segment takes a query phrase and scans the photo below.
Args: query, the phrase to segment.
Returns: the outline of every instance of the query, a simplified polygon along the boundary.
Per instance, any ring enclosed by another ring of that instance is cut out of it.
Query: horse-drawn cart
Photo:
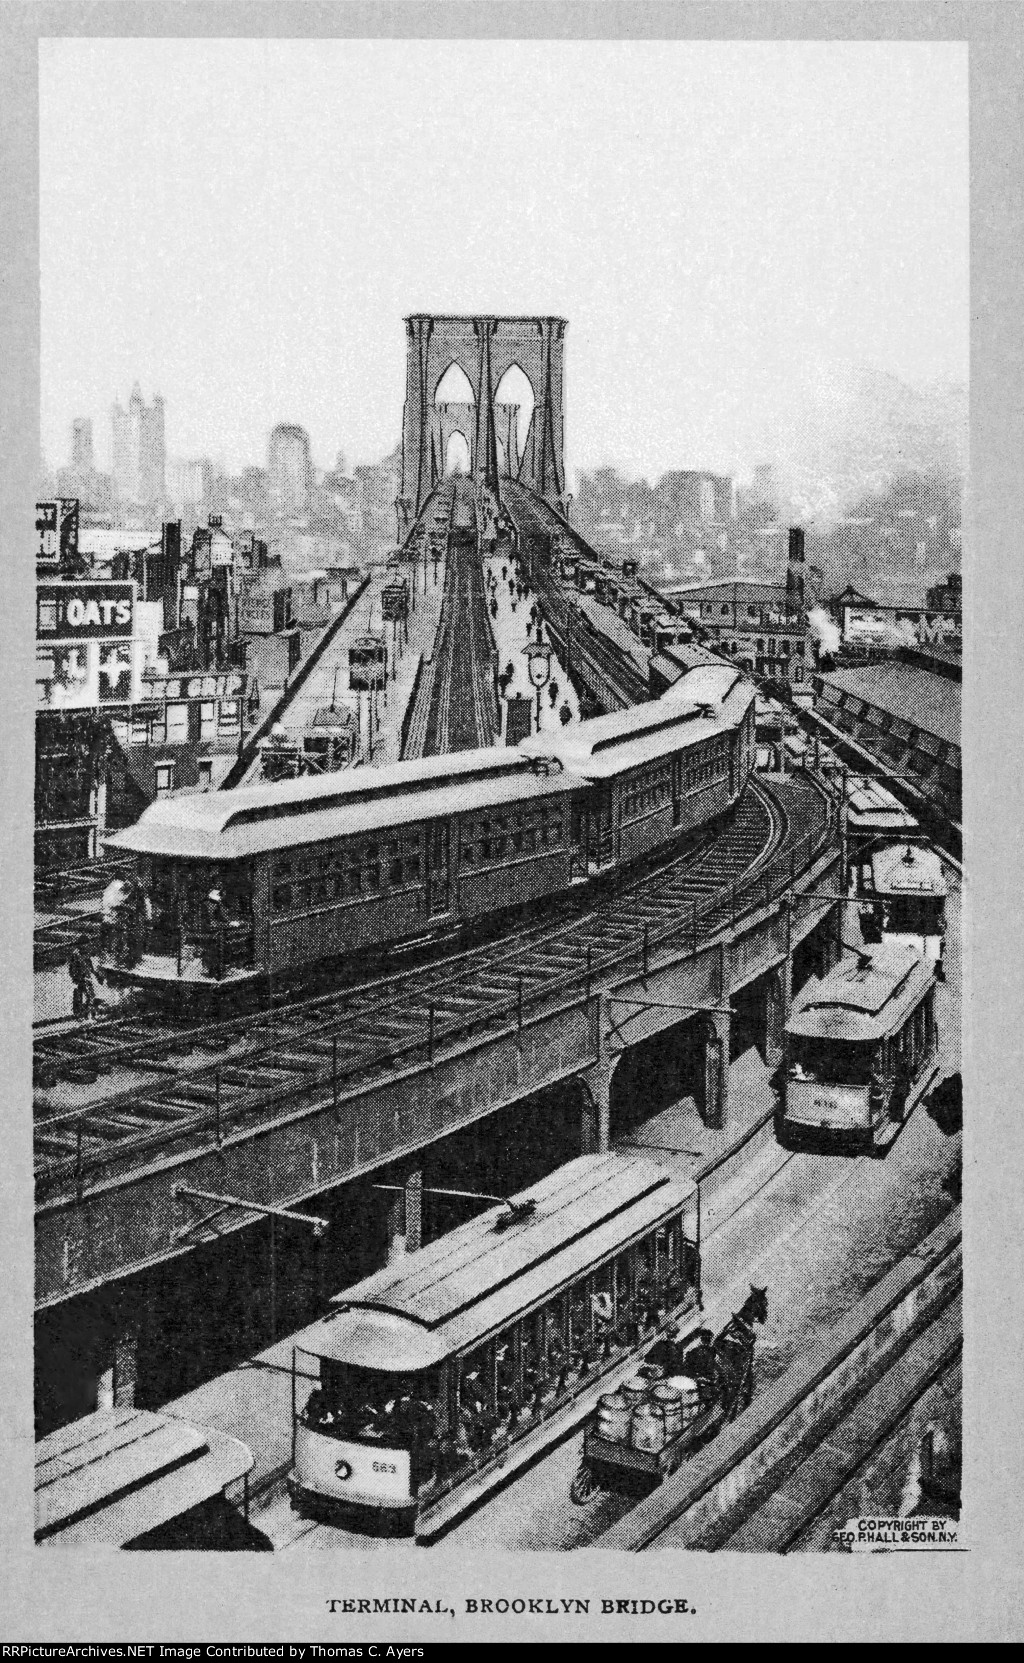
[[[603,1489],[637,1496],[648,1494],[749,1405],[753,1393],[754,1323],[767,1320],[766,1290],[752,1288],[750,1297],[715,1339],[703,1328],[676,1347],[669,1340],[653,1348],[634,1380],[601,1400],[595,1416],[585,1429],[582,1459],[569,1491],[573,1503],[583,1506]]]

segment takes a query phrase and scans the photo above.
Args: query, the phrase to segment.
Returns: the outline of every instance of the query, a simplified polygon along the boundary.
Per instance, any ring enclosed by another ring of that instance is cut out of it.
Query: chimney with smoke
[[[789,542],[786,587],[787,604],[790,610],[796,612],[803,612],[805,603],[804,594],[805,555],[804,550],[804,532],[802,528],[793,526],[789,530]]]
[[[840,649],[842,637],[838,626],[821,605],[815,605],[808,613],[809,628],[818,648],[819,662],[823,659],[834,660]]]

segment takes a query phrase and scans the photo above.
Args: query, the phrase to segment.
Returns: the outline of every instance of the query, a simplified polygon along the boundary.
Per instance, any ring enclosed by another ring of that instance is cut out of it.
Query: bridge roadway
[[[718,1007],[708,1020],[727,1043],[729,1018],[721,1013],[731,994],[770,971],[785,981],[794,946],[832,913],[839,866],[834,802],[809,774],[776,785],[754,782],[733,818],[696,861],[691,855],[630,885],[591,910],[366,986],[304,1002],[283,1013],[248,1020],[243,1057],[173,1075],[164,1086],[138,1077],[92,1101],[64,1087],[62,1103],[41,1092],[36,1108],[36,1291],[38,1308],[50,1307],[256,1222],[258,1216],[240,1205],[204,1225],[173,1192],[178,1183],[271,1205],[297,1206],[543,1089],[578,1079],[590,1094],[595,1142],[608,1147],[611,1081],[618,1060],[629,1047],[678,1023],[688,1013]]]

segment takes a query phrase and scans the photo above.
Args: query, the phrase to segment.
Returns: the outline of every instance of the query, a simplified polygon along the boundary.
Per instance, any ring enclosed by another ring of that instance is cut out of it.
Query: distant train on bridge
[[[689,672],[661,699],[524,740],[515,748],[489,748],[267,786],[163,799],[150,806],[135,825],[107,839],[113,850],[134,855],[133,904],[125,908],[132,927],[109,932],[99,963],[108,981],[183,998],[257,985],[331,961],[369,961],[398,946],[457,934],[682,848],[732,809],[754,767],[754,687],[732,667],[704,667]]]

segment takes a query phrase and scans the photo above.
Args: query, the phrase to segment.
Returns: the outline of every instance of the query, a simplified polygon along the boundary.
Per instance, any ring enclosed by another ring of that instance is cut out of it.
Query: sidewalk
[[[521,587],[515,577],[515,564],[506,553],[483,560],[487,603],[497,644],[499,672],[503,672],[511,662],[514,676],[506,691],[506,699],[517,695],[528,697],[536,710],[536,691],[529,679],[529,665],[524,649],[528,641],[538,639],[530,631],[530,613],[534,604],[539,604],[538,596],[526,586]],[[541,731],[560,732],[563,726],[559,713],[563,705],[568,705],[573,723],[580,719],[578,696],[557,656],[552,652],[549,683],[541,692]],[[555,700],[550,699],[552,686],[558,688]],[[497,616],[491,611],[492,601],[496,604]],[[516,583],[515,600],[512,594],[512,581]],[[490,586],[492,578],[496,587],[492,590]]]

